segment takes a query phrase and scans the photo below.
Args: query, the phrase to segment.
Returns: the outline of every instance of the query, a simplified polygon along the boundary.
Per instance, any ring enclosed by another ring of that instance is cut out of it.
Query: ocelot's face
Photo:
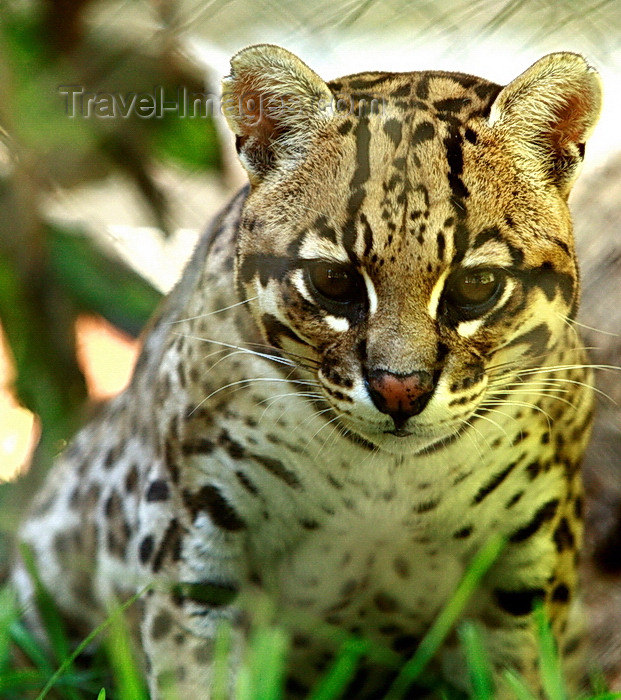
[[[447,124],[435,123],[432,137],[416,149],[409,148],[405,138],[397,145],[387,137],[380,121],[358,122],[346,136],[331,135],[332,148],[299,172],[289,185],[264,183],[248,198],[238,250],[238,275],[267,341],[293,358],[304,357],[320,383],[322,394],[346,428],[390,452],[419,452],[452,438],[479,416],[497,408],[504,386],[518,370],[544,364],[576,303],[577,281],[567,214],[563,200],[549,188],[528,186],[500,149],[487,148],[484,123],[467,138],[455,138]],[[415,133],[416,123],[401,126]],[[362,156],[360,143],[369,144]]]

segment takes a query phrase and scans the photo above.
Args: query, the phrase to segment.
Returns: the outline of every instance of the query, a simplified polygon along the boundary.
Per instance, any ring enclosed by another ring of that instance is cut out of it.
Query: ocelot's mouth
[[[410,431],[403,427],[399,427],[392,430],[387,430],[383,433],[393,435],[400,438],[412,436],[414,433]]]

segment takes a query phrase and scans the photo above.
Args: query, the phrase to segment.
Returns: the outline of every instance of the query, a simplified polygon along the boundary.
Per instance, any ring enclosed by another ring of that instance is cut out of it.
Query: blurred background
[[[244,179],[232,152],[232,141],[220,117],[186,113],[178,106],[181,94],[217,94],[231,54],[248,44],[262,42],[278,43],[297,54],[326,79],[364,70],[413,70],[437,68],[470,72],[505,84],[546,52],[565,49],[584,53],[603,74],[606,99],[602,121],[588,147],[585,174],[575,198],[578,234],[588,276],[585,323],[600,362],[620,364],[619,347],[621,288],[621,180],[621,3],[617,0],[387,0],[347,0],[343,2],[275,0],[0,0],[0,482],[0,533],[8,533],[54,457],[97,402],[123,389],[136,356],[139,332],[162,296],[174,283],[204,224]],[[617,414],[610,413],[612,435],[620,428]],[[621,383],[604,378],[612,395]]]

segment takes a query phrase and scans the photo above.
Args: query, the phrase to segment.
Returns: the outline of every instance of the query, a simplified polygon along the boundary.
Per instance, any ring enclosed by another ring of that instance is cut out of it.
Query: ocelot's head
[[[546,56],[505,87],[459,73],[365,73],[326,83],[290,52],[266,45],[247,48],[232,59],[231,75],[224,81],[223,106],[251,183],[238,240],[236,271],[238,282],[268,343],[312,369],[325,398],[346,428],[390,452],[418,452],[458,434],[520,370],[544,364],[557,350],[576,311],[579,291],[567,197],[582,161],[585,142],[600,112],[599,78],[581,56],[564,52]]]

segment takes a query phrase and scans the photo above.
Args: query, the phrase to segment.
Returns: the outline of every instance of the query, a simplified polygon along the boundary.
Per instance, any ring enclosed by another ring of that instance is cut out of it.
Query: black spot
[[[211,441],[205,438],[197,439],[185,442],[181,446],[182,452],[187,456],[199,454],[210,454],[215,448],[215,444]]]
[[[504,481],[514,468],[517,462],[513,462],[500,472],[491,477],[491,479],[483,486],[482,486],[473,499],[473,505],[481,502]]]
[[[492,83],[480,83],[474,87],[475,94],[482,100],[484,100],[489,97],[494,98],[500,91],[502,87]],[[490,104],[491,107],[491,101]]]
[[[384,122],[383,127],[384,132],[386,133],[393,142],[395,146],[399,145],[402,139],[402,125],[400,121],[393,118],[394,119],[389,119]]]
[[[169,488],[167,483],[163,480],[155,480],[150,483],[146,493],[146,501],[149,502],[164,501],[168,499],[169,495]]]
[[[105,469],[111,469],[115,464],[117,456],[116,452],[113,450],[109,450],[106,454],[103,461],[103,465]]]
[[[308,519],[300,519],[300,524],[303,529],[311,531],[319,528],[319,524],[316,520]]]
[[[423,75],[419,81],[416,87],[416,95],[419,99],[424,100],[428,99],[429,93],[429,76]]]
[[[478,140],[477,134],[472,129],[468,127],[465,131],[465,139],[474,145],[476,145],[476,144]]]
[[[245,450],[242,445],[231,438],[228,432],[224,428],[221,432],[218,438],[218,444],[225,449],[230,456],[234,459],[239,459],[243,458],[245,454]]]
[[[168,635],[172,627],[172,617],[167,611],[161,611],[154,617],[151,628],[151,636],[153,640],[158,640]]]
[[[576,519],[581,520],[583,516],[584,504],[583,498],[580,496],[576,496],[574,503],[574,512]]]
[[[453,534],[453,538],[458,539],[466,539],[472,534],[473,528],[472,526],[466,526],[457,531]]]
[[[396,612],[398,608],[397,601],[391,596],[383,592],[379,592],[374,595],[373,601],[375,606],[380,612],[385,613],[392,613]]]
[[[250,493],[254,495],[258,495],[258,489],[254,484],[244,473],[240,471],[236,471],[235,474],[239,481],[246,490]]]
[[[406,84],[396,89],[390,93],[390,97],[397,98],[408,97],[411,93],[411,84]]]
[[[554,589],[552,593],[552,601],[564,603],[568,602],[571,596],[568,586],[563,583],[559,583]]]
[[[133,493],[136,488],[138,480],[138,472],[136,464],[132,464],[126,475],[125,480],[125,488],[128,493]]]
[[[505,508],[509,509],[515,505],[522,498],[524,494],[524,491],[519,491],[511,497],[507,502]]]
[[[199,512],[203,511],[207,513],[214,524],[221,529],[232,532],[241,530],[246,528],[246,524],[216,486],[209,484],[202,487],[199,491],[192,493],[187,490],[183,492],[183,502],[190,512],[193,520],[195,519]]]
[[[446,245],[445,238],[444,234],[442,232],[438,232],[437,236],[438,256],[438,260],[443,260]]]
[[[530,481],[533,481],[542,471],[542,464],[538,461],[533,461],[525,467],[525,471]]]
[[[431,122],[427,121],[423,121],[416,126],[414,133],[412,137],[412,144],[416,146],[417,145],[425,141],[433,139],[435,135],[435,128]]]
[[[575,537],[566,518],[564,516],[560,521],[555,530],[553,536],[557,551],[560,553],[566,550],[573,550],[575,547]]]
[[[436,101],[433,104],[434,108],[443,112],[459,112],[472,101],[468,98],[448,98]]]
[[[163,536],[152,562],[152,569],[155,574],[160,570],[166,556],[170,554],[173,561],[179,561],[181,554],[181,530],[178,521],[173,518],[170,522]]]
[[[154,539],[152,535],[146,535],[142,540],[139,546],[139,558],[142,564],[146,564],[150,558],[153,552],[154,546]]]
[[[381,84],[385,82],[387,76],[384,73],[379,76],[375,77],[364,77],[352,79],[348,82],[347,87],[351,90],[364,90],[370,87],[374,87]]]
[[[545,593],[543,589],[528,589],[513,591],[509,591],[500,589],[496,589],[494,593],[498,606],[506,612],[514,616],[522,616],[530,614],[532,612],[535,602],[544,598]]]
[[[537,532],[544,523],[554,518],[559,504],[559,499],[552,499],[544,504],[538,509],[529,523],[515,531],[508,540],[512,543],[518,543],[527,539]]]
[[[338,132],[342,135],[347,135],[351,130],[353,126],[353,124],[351,120],[344,120],[339,124],[338,128]]]
[[[301,484],[296,474],[286,468],[281,461],[270,457],[253,454],[250,457],[265,468],[272,474],[283,481],[289,486],[297,489],[301,488]]]
[[[420,514],[428,512],[436,508],[442,499],[438,498],[428,501],[420,503],[414,506],[413,511]]]

